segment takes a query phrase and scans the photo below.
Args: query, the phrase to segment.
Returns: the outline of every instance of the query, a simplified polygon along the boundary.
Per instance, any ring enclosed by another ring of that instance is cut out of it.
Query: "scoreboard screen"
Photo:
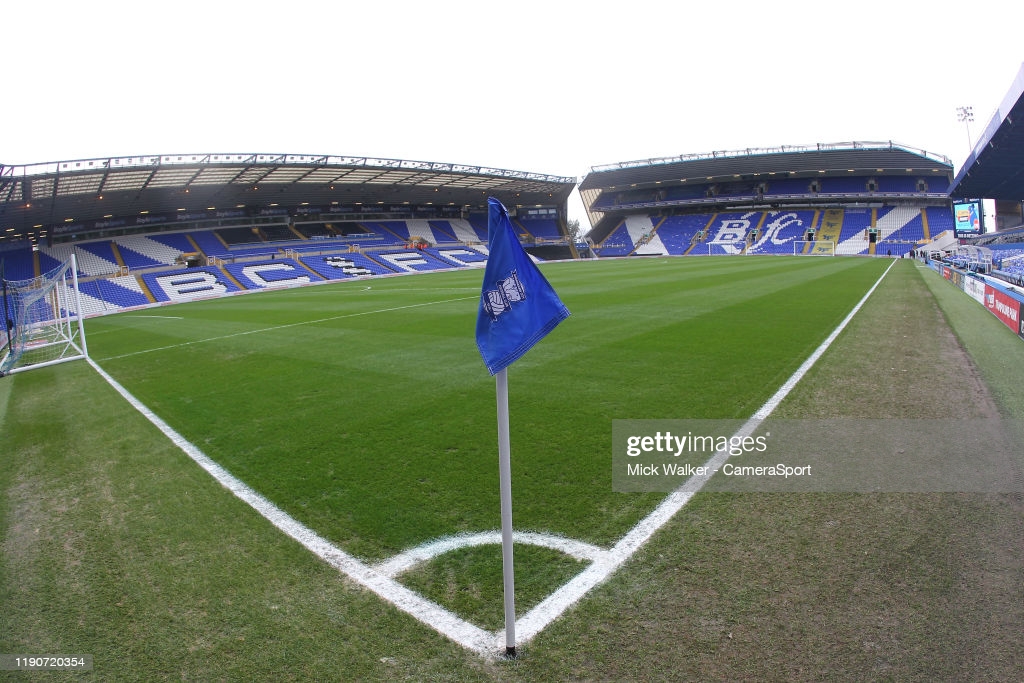
[[[953,203],[953,209],[955,224],[955,232],[958,237],[966,235],[977,235],[982,234],[983,230],[982,219],[982,208],[980,200],[971,200]]]

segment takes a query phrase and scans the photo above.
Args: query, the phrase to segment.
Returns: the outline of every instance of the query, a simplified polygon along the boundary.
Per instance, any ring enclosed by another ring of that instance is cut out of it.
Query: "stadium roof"
[[[1012,85],[954,180],[951,195],[958,198],[984,198],[1015,201],[1024,201],[1024,66],[1023,64]]]
[[[849,142],[726,151],[683,155],[627,162],[594,167],[581,183],[580,190],[620,188],[673,181],[696,180],[707,181],[765,174],[790,175],[798,177],[822,173],[851,171],[884,174],[953,173],[949,158],[890,142]]]
[[[395,205],[486,207],[486,197],[495,196],[508,206],[563,206],[577,183],[575,178],[456,164],[355,157],[273,154],[194,154],[102,158],[20,166],[0,166],[0,237],[25,233],[68,222],[85,223],[109,217],[240,208],[257,209],[270,206]]]

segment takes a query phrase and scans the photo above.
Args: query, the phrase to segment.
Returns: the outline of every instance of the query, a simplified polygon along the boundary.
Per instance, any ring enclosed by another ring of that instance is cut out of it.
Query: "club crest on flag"
[[[493,321],[497,321],[500,315],[508,310],[512,303],[522,302],[526,300],[526,292],[514,269],[508,278],[497,281],[495,289],[486,290],[483,295],[482,305]]]

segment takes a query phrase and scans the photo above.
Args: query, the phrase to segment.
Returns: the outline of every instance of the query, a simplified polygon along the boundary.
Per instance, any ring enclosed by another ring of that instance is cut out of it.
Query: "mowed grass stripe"
[[[238,297],[175,307],[185,319],[178,334],[208,335],[210,328],[263,329],[262,333],[227,338],[201,350],[187,346],[106,361],[103,367],[145,404],[216,461],[307,526],[359,557],[375,561],[438,536],[496,528],[498,503],[493,381],[483,368],[473,339],[476,299],[400,310],[399,306],[436,300],[436,287],[479,287],[480,272],[455,272],[412,278],[393,278],[357,295],[330,298],[315,288]],[[611,492],[609,453],[611,419],[626,417],[748,417],[824,338],[881,273],[882,261],[826,259],[749,259],[551,264],[544,270],[574,315],[510,371],[515,522],[518,529],[552,532],[598,544],[611,544],[655,505],[661,496],[622,496]],[[130,353],[134,318],[117,341],[121,354]],[[137,351],[159,341],[147,330],[134,340]],[[110,334],[100,336],[93,356],[106,356]],[[116,316],[97,321],[96,327],[121,324]],[[379,314],[349,316],[375,309]]]

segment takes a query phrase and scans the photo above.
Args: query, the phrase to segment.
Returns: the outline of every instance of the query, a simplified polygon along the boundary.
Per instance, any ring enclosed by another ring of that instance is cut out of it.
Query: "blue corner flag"
[[[486,265],[476,328],[477,345],[490,374],[494,375],[515,362],[570,314],[551,286],[520,244],[505,207],[496,198],[488,198],[489,211],[488,218],[489,257]]]

